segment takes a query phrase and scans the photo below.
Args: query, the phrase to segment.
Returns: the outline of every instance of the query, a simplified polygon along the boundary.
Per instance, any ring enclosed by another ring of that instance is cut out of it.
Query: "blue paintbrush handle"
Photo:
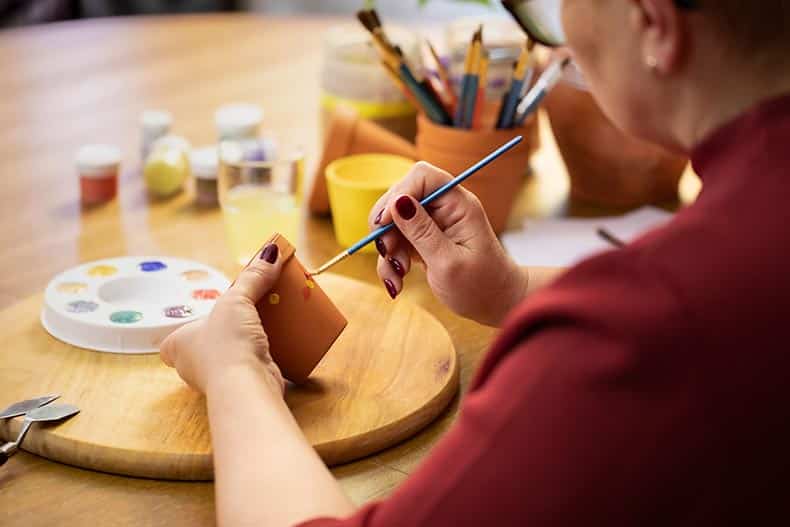
[[[469,168],[445,184],[441,186],[422,199],[419,203],[423,206],[427,205],[460,184],[465,180],[495,160],[503,154],[514,147],[522,141],[522,136],[517,136],[512,139],[498,148]],[[393,229],[396,226],[392,222],[371,233],[346,250],[350,256],[355,253],[384,234]]]

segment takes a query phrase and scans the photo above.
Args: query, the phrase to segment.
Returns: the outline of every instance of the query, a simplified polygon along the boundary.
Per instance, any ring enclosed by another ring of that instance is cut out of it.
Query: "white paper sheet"
[[[505,248],[520,265],[556,267],[570,266],[598,252],[612,249],[612,245],[599,237],[596,231],[601,226],[619,239],[627,242],[636,238],[643,233],[672,219],[672,214],[654,207],[645,207],[621,216],[578,219],[570,218],[527,220],[523,230],[507,232],[501,238]]]

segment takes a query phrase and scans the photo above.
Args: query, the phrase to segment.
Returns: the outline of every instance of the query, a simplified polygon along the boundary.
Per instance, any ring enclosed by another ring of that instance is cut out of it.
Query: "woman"
[[[178,331],[161,346],[164,360],[207,397],[215,455],[217,508],[221,525],[401,526],[486,525],[705,525],[774,523],[789,508],[790,426],[787,409],[790,362],[783,327],[790,312],[790,282],[785,273],[790,237],[790,185],[785,167],[790,166],[790,77],[786,56],[790,9],[783,0],[700,0],[692,11],[671,0],[564,0],[561,15],[568,45],[599,103],[613,121],[631,133],[690,155],[705,186],[696,204],[678,213],[673,222],[622,249],[592,258],[557,278],[516,267],[501,250],[476,199],[461,188],[448,194],[427,212],[416,201],[450,176],[422,162],[371,211],[372,224],[394,220],[399,230],[382,239],[378,271],[393,297],[400,292],[414,261],[423,261],[433,292],[456,312],[491,325],[507,319],[465,398],[456,423],[418,471],[389,498],[355,511],[298,430],[282,399],[282,379],[268,356],[266,340],[253,306],[275,280],[280,266],[275,247],[267,247],[218,304],[210,319]]]

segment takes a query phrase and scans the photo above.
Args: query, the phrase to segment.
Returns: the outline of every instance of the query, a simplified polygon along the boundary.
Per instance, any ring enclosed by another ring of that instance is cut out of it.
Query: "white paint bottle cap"
[[[92,174],[102,174],[117,168],[120,164],[121,160],[121,152],[119,148],[111,145],[103,144],[88,144],[80,148],[76,155],[75,161],[80,175],[85,176],[89,176]]]
[[[253,138],[257,136],[261,124],[263,120],[263,111],[258,105],[243,103],[223,105],[215,112],[215,122],[220,140]]]

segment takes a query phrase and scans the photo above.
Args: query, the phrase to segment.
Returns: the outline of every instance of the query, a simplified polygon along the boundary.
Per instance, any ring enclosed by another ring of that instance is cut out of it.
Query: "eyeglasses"
[[[534,41],[549,47],[557,47],[565,44],[565,36],[561,20],[561,10],[562,0],[502,0],[503,5],[529,36]],[[698,0],[675,0],[675,4],[681,9],[694,9],[698,7]]]

